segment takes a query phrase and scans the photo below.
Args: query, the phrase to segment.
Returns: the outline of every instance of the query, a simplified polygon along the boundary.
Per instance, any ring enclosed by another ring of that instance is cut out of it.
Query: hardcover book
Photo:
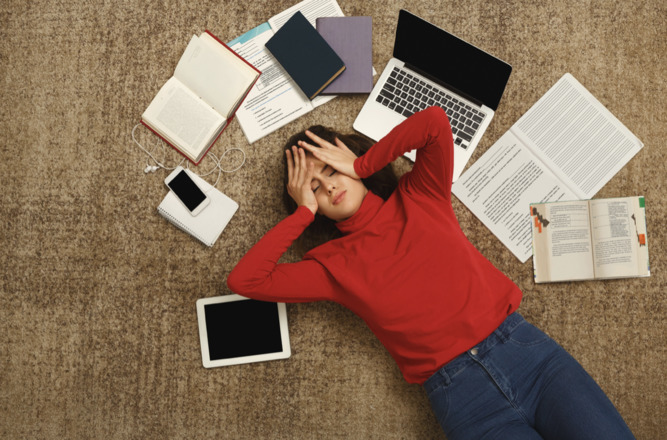
[[[354,17],[325,17],[317,18],[316,23],[317,31],[340,57],[347,68],[323,90],[321,94],[370,93],[373,87],[372,46],[372,18],[368,16],[356,16]]]
[[[345,70],[345,65],[342,60],[331,47],[309,22],[299,10],[285,23],[265,45],[266,47],[309,99],[313,99],[328,85]]]
[[[232,119],[236,111],[258,78],[261,72],[238,55],[208,31],[199,36],[194,35],[178,63],[173,76],[165,83],[142,115],[141,122],[147,127],[195,164],[199,163]]]

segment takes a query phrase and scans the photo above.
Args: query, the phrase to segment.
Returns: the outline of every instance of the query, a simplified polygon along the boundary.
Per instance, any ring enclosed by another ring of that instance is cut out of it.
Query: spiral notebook
[[[209,247],[213,246],[239,207],[237,203],[211,185],[193,172],[188,173],[204,191],[210,199],[210,204],[196,216],[192,216],[174,193],[170,190],[158,207],[158,212],[175,226],[188,233]]]

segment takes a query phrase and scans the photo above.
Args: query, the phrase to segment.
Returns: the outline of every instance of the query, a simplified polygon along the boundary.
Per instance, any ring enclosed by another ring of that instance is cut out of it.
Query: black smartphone
[[[165,183],[176,195],[194,217],[198,214],[209,204],[209,199],[205,193],[190,176],[186,170],[179,166],[165,179]]]

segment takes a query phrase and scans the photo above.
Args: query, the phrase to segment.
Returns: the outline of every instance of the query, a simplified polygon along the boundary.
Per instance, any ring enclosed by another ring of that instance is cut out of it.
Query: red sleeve
[[[430,107],[409,117],[373,146],[366,153],[355,160],[354,167],[358,175],[363,178],[368,177],[406,152],[417,149],[416,159],[413,169],[402,178],[409,189],[439,198],[450,199],[453,170],[453,137],[448,118],[444,110],[439,107]]]
[[[278,260],[294,241],[314,219],[313,213],[304,207],[300,207],[291,215],[284,219],[262,237],[243,257],[228,276],[227,285],[232,292],[254,299],[277,302],[301,302],[323,300],[334,300],[335,292],[335,282],[326,269],[315,260],[306,260],[296,263],[278,264]]]

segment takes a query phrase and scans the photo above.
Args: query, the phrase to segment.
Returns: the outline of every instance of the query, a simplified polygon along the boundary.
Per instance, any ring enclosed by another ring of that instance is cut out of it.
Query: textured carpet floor
[[[291,1],[243,2],[221,1],[88,1],[4,0],[0,5],[0,238],[0,438],[111,438],[346,438],[419,439],[444,438],[420,387],[405,383],[391,358],[360,319],[338,305],[327,303],[287,305],[293,354],[290,360],[206,370],[201,366],[195,309],[196,298],[228,294],[225,277],[248,248],[286,214],[281,203],[281,145],[290,134],[318,122],[349,133],[366,96],[341,97],[250,146],[235,120],[212,150],[219,154],[231,147],[243,147],[249,159],[239,172],[222,176],[217,187],[239,203],[240,209],[213,249],[208,249],[164,221],[155,210],[165,193],[164,172],[144,175],[145,156],[131,141],[130,131],[160,86],[169,78],[191,35],[209,29],[227,42],[295,3]],[[667,111],[665,107],[666,36],[667,10],[659,0],[595,1],[445,1],[339,0],[345,14],[373,16],[374,65],[380,72],[390,57],[398,9],[404,7],[511,63],[514,69],[502,103],[472,160],[476,159],[566,72],[570,72],[646,144],[643,150],[596,195],[600,197],[646,195],[652,276],[648,279],[534,285],[531,262],[521,265],[457,199],[453,203],[463,229],[473,243],[525,292],[520,311],[570,351],[602,386],[639,439],[664,439],[667,408],[665,369],[665,240]],[[138,129],[138,139],[152,147],[155,138]],[[398,173],[409,169],[403,158],[395,162]],[[295,262],[300,256],[293,248],[283,259]],[[178,159],[169,151],[164,152],[171,164]]]

